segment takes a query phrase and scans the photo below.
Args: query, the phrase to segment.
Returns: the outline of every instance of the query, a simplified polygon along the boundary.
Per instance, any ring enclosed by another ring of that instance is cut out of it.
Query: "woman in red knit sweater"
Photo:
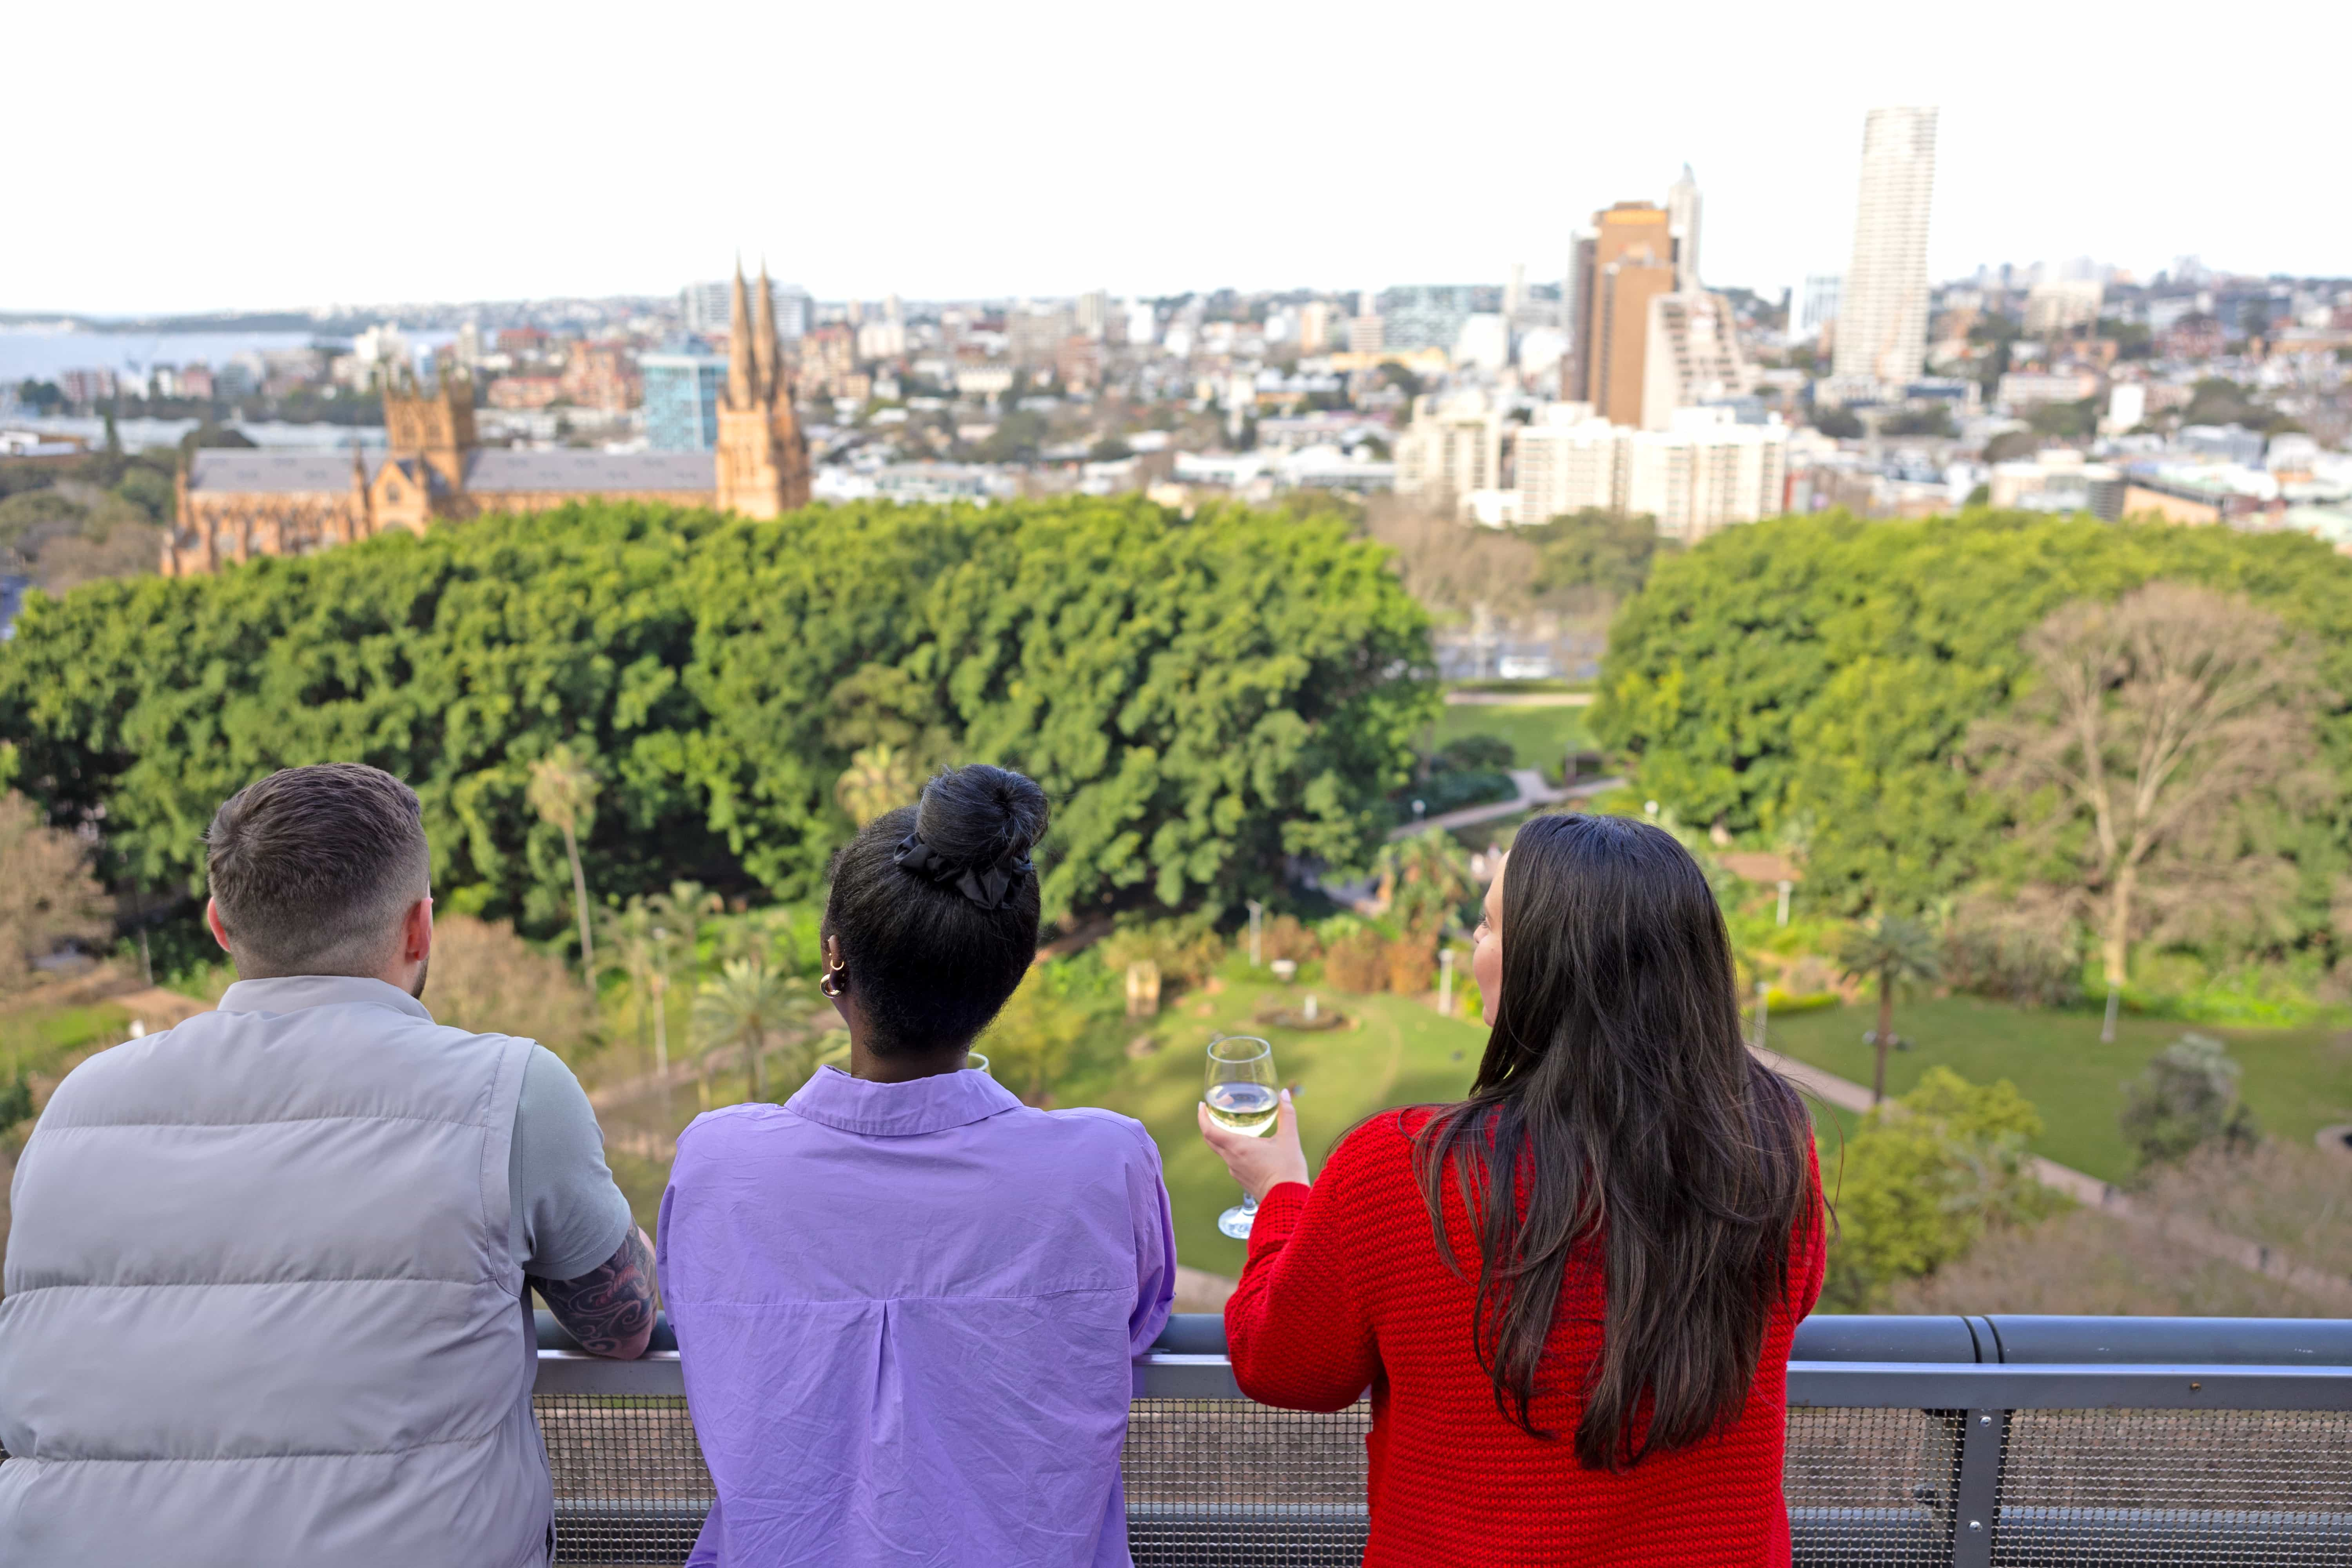
[[[1473,962],[1492,1033],[1468,1100],[1380,1114],[1342,1139],[1312,1187],[1286,1092],[1271,1139],[1233,1135],[1201,1116],[1202,1131],[1259,1204],[1244,1274],[1225,1312],[1229,1350],[1242,1391],[1270,1405],[1330,1412],[1371,1391],[1367,1564],[1786,1565],[1790,1540],[1781,1486],[1786,1363],[1794,1326],[1818,1298],[1823,1271],[1824,1222],[1808,1118],[1793,1092],[1743,1048],[1730,944],[1711,889],[1687,851],[1656,826],[1630,819],[1556,815],[1528,822],[1488,892]]]

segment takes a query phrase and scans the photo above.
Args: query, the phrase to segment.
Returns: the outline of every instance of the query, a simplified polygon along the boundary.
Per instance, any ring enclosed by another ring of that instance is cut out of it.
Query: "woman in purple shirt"
[[[1120,1467],[1135,1357],[1146,1351],[1169,1315],[1175,1258],[1158,1152],[1139,1122],[1098,1110],[1031,1110],[982,1072],[963,1070],[969,1047],[1016,988],[1035,955],[1040,896],[1029,853],[1048,820],[1043,791],[1022,774],[975,764],[934,778],[919,805],[879,817],[837,856],[824,924],[824,988],[849,1027],[850,1071],[824,1067],[784,1105],[742,1104],[698,1117],[682,1136],[659,1220],[658,1277],[679,1343],[690,1412],[718,1497],[688,1563],[745,1568],[934,1565],[1129,1565]]]

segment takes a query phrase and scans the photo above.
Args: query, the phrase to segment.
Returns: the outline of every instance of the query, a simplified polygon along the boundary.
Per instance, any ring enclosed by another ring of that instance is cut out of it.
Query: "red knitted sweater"
[[[1237,1383],[1251,1398],[1278,1407],[1339,1410],[1371,1389],[1367,1568],[1433,1568],[1435,1564],[1787,1565],[1791,1549],[1782,1487],[1786,1363],[1795,1324],[1818,1299],[1825,1266],[1822,1226],[1808,1223],[1792,1247],[1792,1296],[1771,1314],[1753,1389],[1738,1422],[1699,1445],[1650,1457],[1622,1475],[1583,1469],[1571,1446],[1580,1413],[1581,1375],[1549,1376],[1533,1409],[1535,1426],[1563,1436],[1538,1441],[1503,1418],[1472,1347],[1475,1253],[1457,1191],[1447,1182],[1446,1224],[1473,1279],[1458,1277],[1441,1261],[1411,1165],[1410,1132],[1426,1113],[1385,1114],[1343,1140],[1311,1188],[1288,1183],[1272,1189],[1258,1209],[1244,1274],[1226,1309],[1226,1331]],[[1588,1367],[1598,1352],[1604,1300],[1600,1256],[1589,1246],[1584,1266],[1570,1265],[1549,1353],[1564,1373]]]

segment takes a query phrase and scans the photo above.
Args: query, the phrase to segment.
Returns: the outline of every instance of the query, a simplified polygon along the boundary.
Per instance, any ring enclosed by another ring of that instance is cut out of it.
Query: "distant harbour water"
[[[350,426],[323,423],[252,422],[232,421],[227,424],[259,447],[288,449],[348,448],[356,440],[363,448],[385,446],[385,431],[382,426]],[[125,451],[173,447],[200,423],[192,419],[125,419],[118,422],[118,435]],[[9,419],[10,427],[29,429],[47,435],[79,437],[95,447],[103,441],[105,420],[101,417],[61,417]]]
[[[51,380],[68,370],[99,369],[142,374],[159,363],[179,366],[201,361],[216,371],[237,354],[276,349],[302,348],[320,342],[343,343],[345,340],[300,331],[187,332],[184,333],[64,331],[0,328],[0,383],[12,386],[26,379]]]

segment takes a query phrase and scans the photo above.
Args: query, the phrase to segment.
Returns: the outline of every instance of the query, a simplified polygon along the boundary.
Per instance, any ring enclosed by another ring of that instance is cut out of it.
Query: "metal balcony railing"
[[[1934,1565],[1937,1568],[2352,1564],[2352,1321],[1823,1317],[1801,1324],[1788,1377],[1790,1416],[1785,1480],[1798,1565]],[[1333,1415],[1276,1411],[1245,1400],[1234,1383],[1216,1316],[1178,1316],[1137,1372],[1124,1470],[1134,1556],[1139,1567],[1354,1564],[1364,1542],[1364,1404]],[[559,1563],[682,1563],[711,1499],[666,1327],[646,1361],[619,1363],[582,1355],[543,1313],[537,1405],[555,1477]]]

